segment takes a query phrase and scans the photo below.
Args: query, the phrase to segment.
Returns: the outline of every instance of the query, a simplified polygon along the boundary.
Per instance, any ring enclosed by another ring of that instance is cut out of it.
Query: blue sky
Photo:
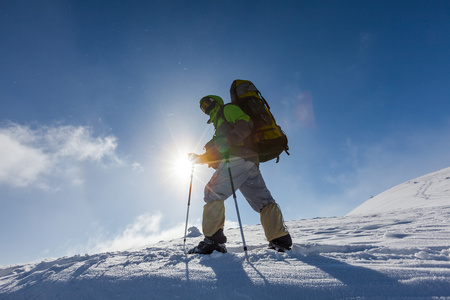
[[[183,233],[190,175],[177,169],[179,158],[190,152],[200,153],[214,131],[198,107],[198,100],[205,95],[216,94],[229,100],[229,87],[235,78],[252,80],[271,105],[273,114],[288,136],[291,156],[282,155],[280,163],[269,162],[260,166],[266,182],[282,209],[286,220],[344,215],[374,195],[405,181],[450,165],[450,93],[449,20],[450,4],[446,1],[283,1],[275,5],[272,1],[160,1],[2,1],[0,5],[0,226],[0,264],[10,264],[56,256],[143,246],[167,237],[181,237]],[[190,218],[191,225],[200,223],[203,204],[203,187],[213,171],[200,165],[195,171]],[[259,224],[259,219],[238,192],[241,215],[244,224]],[[226,206],[228,226],[237,226],[233,200],[229,199]]]

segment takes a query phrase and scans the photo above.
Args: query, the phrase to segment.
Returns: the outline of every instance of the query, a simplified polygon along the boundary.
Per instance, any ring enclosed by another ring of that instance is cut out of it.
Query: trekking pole
[[[191,196],[192,187],[194,170],[194,164],[192,164],[192,166],[190,178],[190,183],[188,200],[187,209],[186,222],[185,226],[184,243],[183,247],[185,256],[186,254],[186,246],[187,228],[188,224],[189,212]]]
[[[243,228],[242,225],[239,211],[238,206],[237,199],[234,187],[229,159],[228,155],[226,158],[226,162],[228,170],[230,180],[233,196],[237,214],[239,224],[240,228],[241,235],[243,243],[243,247],[245,254],[246,259],[247,261],[249,260],[248,257],[247,248],[244,236]]]

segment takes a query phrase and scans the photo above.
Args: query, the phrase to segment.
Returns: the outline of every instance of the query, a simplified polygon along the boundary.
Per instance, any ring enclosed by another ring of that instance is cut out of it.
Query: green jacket
[[[213,138],[205,145],[206,153],[202,156],[202,160],[210,166],[216,168],[227,155],[239,157],[252,161],[257,164],[259,163],[257,152],[253,150],[253,146],[251,140],[251,131],[253,124],[249,116],[242,111],[239,107],[233,104],[221,105],[218,104],[210,113],[211,118],[209,122],[214,124],[215,129],[215,133]]]

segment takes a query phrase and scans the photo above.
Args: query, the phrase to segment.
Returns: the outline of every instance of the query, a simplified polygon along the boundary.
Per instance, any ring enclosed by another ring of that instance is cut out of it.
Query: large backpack
[[[245,80],[234,80],[230,89],[231,102],[241,108],[250,117],[253,122],[252,141],[259,155],[260,162],[265,162],[277,158],[278,163],[280,154],[284,151],[289,155],[288,150],[289,150],[287,137],[278,125],[270,111],[270,107],[267,102],[252,82]]]

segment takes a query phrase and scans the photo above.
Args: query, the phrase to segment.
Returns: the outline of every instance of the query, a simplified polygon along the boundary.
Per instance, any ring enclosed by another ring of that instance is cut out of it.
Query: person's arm
[[[228,132],[227,137],[227,142],[231,145],[238,145],[242,144],[245,139],[251,134],[251,129],[253,125],[251,120],[249,116],[244,113],[238,106],[234,105],[228,105],[230,106],[225,106],[224,113],[226,120],[234,125],[232,129]]]

